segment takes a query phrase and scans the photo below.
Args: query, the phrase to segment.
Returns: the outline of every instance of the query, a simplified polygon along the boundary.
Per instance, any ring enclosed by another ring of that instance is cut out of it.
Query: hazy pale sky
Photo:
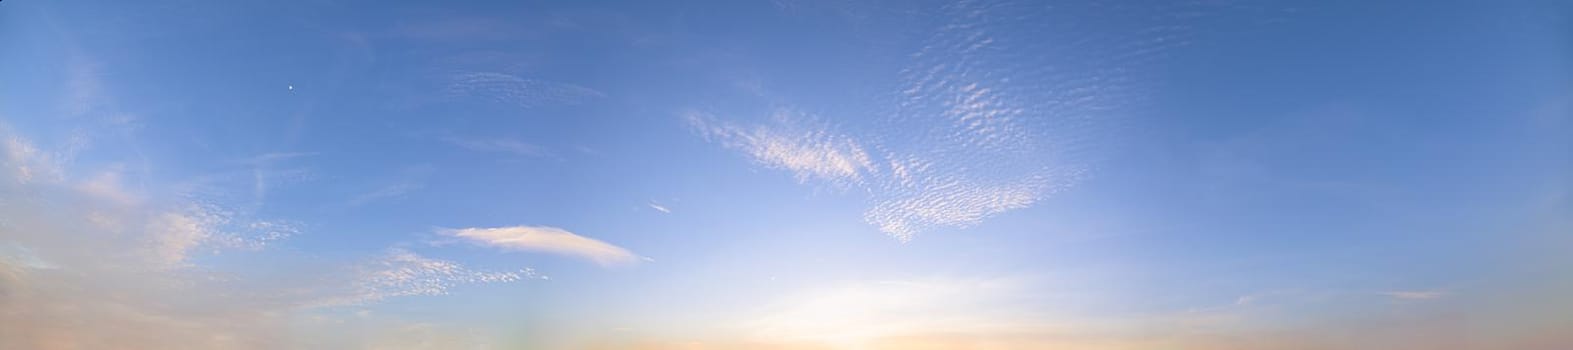
[[[815,1],[183,1],[13,0],[0,3],[0,349],[1573,349],[1573,176],[1573,6],[1563,1]]]

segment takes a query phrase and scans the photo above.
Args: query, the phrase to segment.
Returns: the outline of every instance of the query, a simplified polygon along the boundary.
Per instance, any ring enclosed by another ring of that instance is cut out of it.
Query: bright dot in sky
[[[293,85],[288,85],[287,88],[289,91],[293,91]]]

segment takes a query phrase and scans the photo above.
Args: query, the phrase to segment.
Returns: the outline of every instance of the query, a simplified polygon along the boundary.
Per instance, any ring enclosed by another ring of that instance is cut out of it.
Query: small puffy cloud
[[[513,227],[445,229],[438,230],[440,234],[465,239],[482,245],[511,250],[545,252],[588,259],[602,266],[626,265],[636,263],[642,259],[626,249],[598,240],[578,235],[560,228],[545,226],[511,226]]]

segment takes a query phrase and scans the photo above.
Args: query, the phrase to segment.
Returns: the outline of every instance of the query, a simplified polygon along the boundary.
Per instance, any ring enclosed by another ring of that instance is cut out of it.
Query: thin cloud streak
[[[485,152],[502,153],[524,157],[541,157],[553,155],[544,147],[511,139],[499,138],[492,139],[478,138],[446,137],[444,141],[465,149],[478,152]]]
[[[395,178],[391,182],[367,192],[362,193],[351,198],[347,203],[350,207],[357,207],[376,202],[401,198],[409,193],[425,188],[427,180],[435,170],[433,166],[427,165],[407,167]]]
[[[1441,291],[1390,291],[1379,293],[1382,295],[1401,300],[1430,300],[1442,298],[1448,294]]]
[[[651,208],[660,212],[669,214],[671,211],[670,209],[666,207],[653,202],[646,204]]]
[[[495,72],[469,72],[452,75],[443,93],[451,100],[474,99],[525,109],[554,104],[571,105],[584,103],[606,95],[596,90],[576,85],[536,79],[526,78],[511,74]]]
[[[508,250],[525,251],[536,251],[569,256],[586,259],[602,266],[615,266],[635,264],[643,259],[628,250],[599,240],[582,236],[560,228],[545,226],[514,226],[510,227],[447,229],[439,229],[438,234],[465,239],[477,244]]]

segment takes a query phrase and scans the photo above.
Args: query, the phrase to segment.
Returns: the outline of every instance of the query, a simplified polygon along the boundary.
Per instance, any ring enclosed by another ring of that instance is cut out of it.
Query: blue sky
[[[1573,82],[1569,6],[1555,2],[1170,2],[904,1],[498,2],[309,1],[285,3],[131,2],[14,0],[0,5],[0,285],[0,348],[131,348],[1008,349],[1551,349],[1567,347],[1573,285]]]

